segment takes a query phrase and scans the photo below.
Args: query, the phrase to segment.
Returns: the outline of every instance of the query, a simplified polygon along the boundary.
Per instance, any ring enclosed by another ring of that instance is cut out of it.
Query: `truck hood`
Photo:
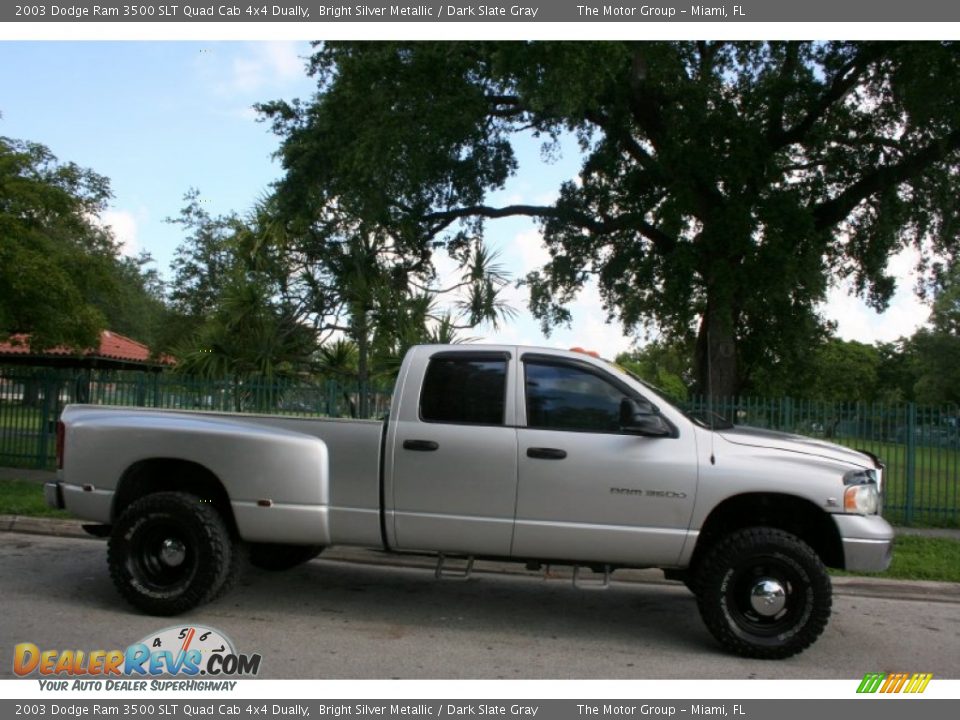
[[[874,468],[874,461],[868,455],[843,446],[798,435],[747,426],[735,426],[728,429],[717,430],[717,434],[727,441],[739,445],[793,452],[819,457],[867,468]]]

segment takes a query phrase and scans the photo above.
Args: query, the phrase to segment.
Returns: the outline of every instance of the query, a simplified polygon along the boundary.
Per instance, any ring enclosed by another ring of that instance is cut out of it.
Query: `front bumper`
[[[61,483],[58,481],[54,482],[48,482],[44,484],[44,495],[46,503],[49,507],[57,509],[65,509],[65,503]]]
[[[838,514],[834,516],[842,541],[844,554],[844,569],[849,571],[866,572],[882,572],[888,568],[892,559],[894,531],[887,521],[877,515],[869,516]]]

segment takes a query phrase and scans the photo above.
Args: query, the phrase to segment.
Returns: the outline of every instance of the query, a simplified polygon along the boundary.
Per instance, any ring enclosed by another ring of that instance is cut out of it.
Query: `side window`
[[[420,408],[421,419],[426,422],[502,425],[504,421],[507,363],[505,359],[447,358],[435,358],[430,361],[421,391]]]
[[[620,402],[626,395],[620,388],[598,375],[581,368],[568,365],[532,362],[525,362],[525,386],[527,425],[532,428],[604,432],[617,432],[620,428],[619,418]]]

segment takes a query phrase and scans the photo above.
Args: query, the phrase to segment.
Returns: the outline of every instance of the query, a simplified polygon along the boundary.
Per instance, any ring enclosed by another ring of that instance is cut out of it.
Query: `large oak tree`
[[[734,395],[756,368],[795,361],[822,324],[816,310],[832,280],[845,278],[876,307],[883,308],[896,285],[885,269],[889,255],[910,244],[937,252],[956,244],[960,135],[960,46],[954,43],[817,42],[669,42],[391,43],[330,42],[317,46],[309,67],[319,88],[312,101],[261,105],[283,139],[281,154],[287,173],[279,189],[289,209],[308,217],[329,202],[390,230],[414,252],[428,252],[436,241],[455,243],[482,231],[484,220],[518,214],[540,219],[551,260],[529,278],[532,310],[548,325],[569,318],[564,306],[587,282],[595,279],[609,310],[630,332],[654,325],[669,337],[694,336],[699,384],[717,395]],[[512,140],[532,132],[550,146],[567,133],[575,135],[583,158],[579,176],[560,183],[558,201],[547,205],[490,206],[486,197],[520,171]]]

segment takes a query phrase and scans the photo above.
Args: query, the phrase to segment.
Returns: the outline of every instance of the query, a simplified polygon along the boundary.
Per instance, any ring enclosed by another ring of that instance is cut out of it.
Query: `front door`
[[[689,431],[670,437],[644,437],[623,432],[620,427],[620,401],[625,397],[638,398],[636,390],[590,363],[530,355],[523,359],[525,424],[518,429],[519,478],[516,523],[512,553],[515,557],[615,563],[665,565],[678,560],[696,497],[697,459],[694,434]]]

